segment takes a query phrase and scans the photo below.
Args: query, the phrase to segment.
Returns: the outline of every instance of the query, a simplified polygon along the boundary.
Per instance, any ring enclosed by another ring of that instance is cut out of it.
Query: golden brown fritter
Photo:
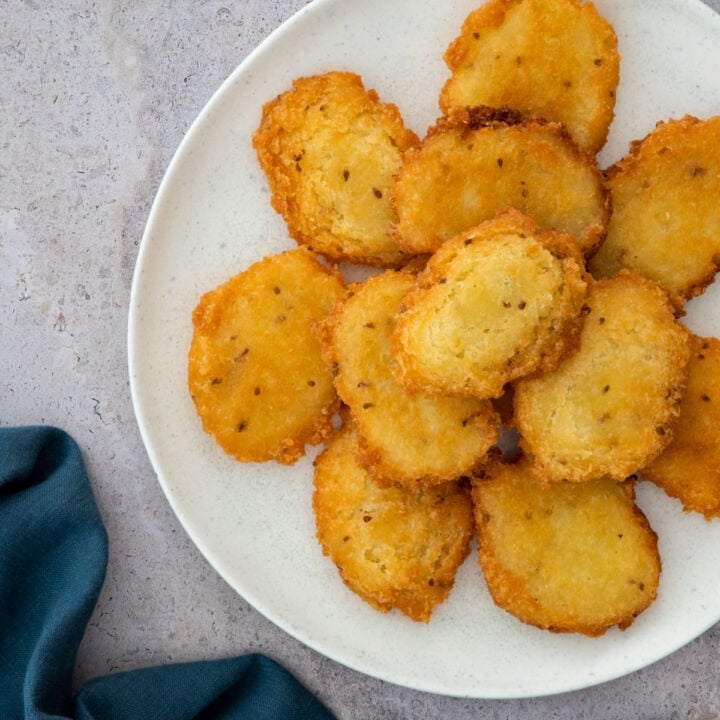
[[[617,39],[611,24],[601,17],[592,3],[575,0],[490,0],[471,13],[464,22],[461,32],[445,52],[445,60],[452,74],[441,92],[440,105],[444,113],[452,108],[481,105],[512,108],[528,115],[562,123],[577,143],[589,152],[596,153],[604,144],[614,115],[615,93],[618,84],[620,59],[617,49]]]
[[[389,231],[393,218],[387,191],[390,179],[398,171],[402,152],[417,141],[417,137],[406,128],[396,106],[380,102],[375,91],[366,90],[359,75],[346,72],[330,72],[326,74],[296,79],[292,88],[264,106],[261,123],[253,138],[259,161],[269,183],[273,207],[285,218],[291,236],[297,241],[334,260],[347,260],[373,265],[396,266],[404,263],[406,259]]]
[[[555,632],[571,632],[594,636],[601,635],[616,625],[625,630],[656,598],[661,568],[656,536],[643,513],[635,504],[632,484],[600,479],[580,484],[562,483],[543,490],[536,484],[525,458],[512,464],[494,460],[484,468],[480,477],[473,479],[472,488],[479,547],[479,560],[491,594],[497,605],[526,623]]]
[[[638,270],[670,291],[677,306],[681,306],[685,300],[701,293],[713,279],[720,264],[720,116],[703,121],[687,115],[684,119],[658,123],[653,131],[642,140],[633,142],[627,155],[607,171],[607,184],[612,196],[613,213],[608,226],[607,238],[591,262],[590,269],[598,277],[610,277],[623,267]]]
[[[309,250],[299,248],[277,255],[269,256],[202,296],[193,313],[194,330],[188,360],[188,386],[205,431],[212,435],[227,453],[242,461],[262,461],[274,459],[290,465],[305,453],[305,443],[318,444],[332,432],[331,417],[338,405],[331,375],[321,356],[320,345],[309,324],[324,319],[344,292],[344,285],[338,273],[323,266]]]
[[[670,440],[679,411],[679,402],[686,383],[686,367],[689,356],[689,333],[675,318],[668,297],[656,284],[635,272],[623,271],[616,278],[595,282],[586,300],[586,315],[577,352],[561,362],[557,370],[536,378],[518,380],[515,387],[514,417],[522,438],[521,445],[533,458],[533,469],[544,485],[563,480],[584,481],[607,475],[619,481],[643,467],[663,450]]]
[[[401,167],[391,186],[392,201],[397,214],[396,230],[401,247],[411,253],[432,253],[446,240],[482,222],[493,218],[500,209],[514,207],[533,217],[543,227],[569,233],[575,237],[586,256],[590,255],[603,239],[609,213],[608,197],[594,159],[576,146],[561,125],[523,119],[516,113],[480,107],[469,109],[454,109],[431,129],[423,142],[405,153]]]
[[[395,332],[395,353],[399,361],[398,372],[402,384],[411,389],[461,396],[492,398],[500,396],[506,383],[521,377],[555,368],[562,357],[575,347],[582,320],[581,311],[587,288],[584,257],[571,235],[541,229],[530,218],[515,210],[507,210],[491,220],[446,241],[431,258],[412,289],[404,299]]]
[[[315,465],[313,505],[316,519],[317,537],[325,553],[333,560],[347,586],[376,609],[385,612],[395,608],[416,621],[428,622],[435,607],[447,598],[454,582],[456,571],[468,554],[470,541],[474,533],[472,509],[467,486],[452,482],[415,492],[397,487],[381,488],[356,461],[358,451],[356,430],[351,423],[333,437],[327,449],[318,458]]]
[[[351,408],[361,435],[359,460],[376,481],[386,485],[392,483],[411,488],[448,481],[466,473],[484,458],[489,448],[496,442],[498,419],[489,402],[471,398],[452,398],[405,392],[394,376],[396,363],[391,350],[395,319],[403,298],[413,283],[414,277],[410,272],[386,271],[350,288],[349,297],[337,306],[322,332],[325,358],[334,368],[335,384],[340,397]]]
[[[660,486],[671,496],[679,499],[686,511],[700,512],[709,520],[720,517],[720,339],[692,336],[691,354],[688,366],[688,383],[680,408],[679,418],[675,428],[673,439],[666,449],[641,472],[642,477]]]

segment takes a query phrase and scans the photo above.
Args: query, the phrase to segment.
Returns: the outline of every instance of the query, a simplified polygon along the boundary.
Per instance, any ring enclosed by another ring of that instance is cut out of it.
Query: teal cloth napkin
[[[107,536],[91,490],[79,448],[66,432],[50,427],[0,428],[0,719],[6,720],[333,720],[329,711],[282,667],[264,656],[253,654],[221,660],[171,664],[97,678],[72,694],[72,675],[76,652],[101,588],[107,562]]]

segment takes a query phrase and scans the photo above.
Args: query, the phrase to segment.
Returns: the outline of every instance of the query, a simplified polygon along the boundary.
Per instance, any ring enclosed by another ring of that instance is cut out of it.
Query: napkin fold
[[[219,660],[172,664],[110,675],[92,680],[72,695],[72,676],[76,653],[104,580],[108,545],[107,535],[93,497],[80,450],[68,433],[54,427],[0,428],[0,719],[12,720],[333,720],[328,710],[286,670],[268,658],[255,654]]]

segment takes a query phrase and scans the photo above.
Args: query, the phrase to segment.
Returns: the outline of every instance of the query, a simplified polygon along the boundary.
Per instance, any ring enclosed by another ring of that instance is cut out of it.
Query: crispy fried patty
[[[594,283],[586,301],[585,318],[578,351],[563,361],[555,371],[538,377],[516,381],[514,398],[514,418],[522,437],[522,446],[533,457],[533,469],[545,485],[564,480],[585,481],[606,475],[620,481],[635,472],[661,452],[671,439],[686,381],[689,350],[688,332],[675,318],[668,297],[658,286],[638,273],[624,271],[615,278]]]
[[[205,431],[212,435],[226,452],[243,461],[262,461],[275,459],[283,463],[292,463],[305,453],[305,443],[317,444],[332,432],[331,417],[338,404],[330,372],[321,357],[320,345],[310,328],[311,322],[323,320],[345,290],[339,274],[322,266],[310,251],[300,248],[267,257],[203,295],[193,313],[194,330],[188,357],[188,386]]]
[[[528,115],[562,123],[577,143],[593,154],[604,145],[613,116],[620,61],[615,33],[610,23],[601,17],[592,3],[575,0],[491,0],[470,13],[463,24],[460,35],[452,42],[444,56],[452,74],[442,90],[439,104],[446,113],[450,108],[481,105],[512,108]]]
[[[527,216],[509,209],[491,220],[445,242],[431,258],[412,289],[403,300],[403,307],[395,331],[395,346],[401,380],[408,388],[452,395],[492,398],[501,395],[505,384],[520,377],[554,369],[564,355],[574,348],[583,319],[581,312],[587,288],[583,256],[571,235],[541,229]]]
[[[582,484],[564,483],[542,490],[532,475],[526,459],[508,465],[495,458],[473,482],[472,489],[478,535],[480,565],[495,603],[524,622],[554,632],[575,632],[597,637],[615,624],[624,630],[655,600],[661,566],[656,536],[640,509],[635,505],[632,485],[605,479],[592,480]]]
[[[360,431],[360,461],[379,483],[417,487],[447,481],[464,474],[484,459],[487,451],[496,442],[498,419],[489,402],[473,398],[457,398],[406,392],[397,381],[394,371],[397,364],[391,349],[396,317],[404,297],[415,279],[411,272],[390,270],[351,287],[349,297],[338,305],[327,323],[323,334],[324,352],[334,371],[336,387],[341,398],[350,408]]]
[[[253,138],[253,143],[270,187],[273,207],[285,218],[290,234],[297,241],[334,260],[346,260],[373,265],[394,266],[403,264],[407,258],[389,232],[394,216],[389,204],[388,189],[391,178],[399,168],[402,152],[418,139],[406,128],[396,106],[381,102],[374,90],[366,90],[359,76],[348,72],[330,72],[326,74],[296,79],[292,88],[264,106],[261,123]]]
[[[428,622],[435,607],[447,598],[452,587],[457,569],[469,553],[469,543],[474,533],[472,508],[467,487],[459,483],[451,482],[414,492],[398,487],[380,487],[356,461],[358,436],[351,422],[337,434],[316,461],[313,500],[318,539],[324,551],[335,563],[343,580],[348,587],[376,609],[385,612],[395,608],[416,621]]]
[[[393,204],[397,214],[395,229],[401,247],[412,253],[432,253],[446,240],[482,222],[493,218],[499,210],[510,207],[523,211],[544,227],[573,234],[586,255],[590,255],[603,239],[609,212],[608,197],[594,158],[579,149],[560,124],[522,119],[517,113],[479,107],[470,109],[454,109],[431,129],[423,142],[405,153],[400,169],[391,186]]]

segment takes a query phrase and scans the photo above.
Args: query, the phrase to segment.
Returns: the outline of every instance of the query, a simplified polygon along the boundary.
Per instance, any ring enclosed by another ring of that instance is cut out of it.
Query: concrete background
[[[278,660],[308,686],[340,718],[358,720],[381,718],[513,718],[517,720],[613,718],[709,720],[720,717],[720,626],[715,628],[670,657],[625,678],[583,691],[541,699],[498,701],[453,699],[408,690],[360,675],[308,649],[263,618],[219,578],[183,532],[160,489],[137,431],[128,387],[126,357],[127,307],[134,263],[149,208],[162,175],[182,137],[211,94],[242,59],[279,24],[305,4],[304,0],[64,0],[60,2],[0,0],[0,409],[2,425],[48,423],[65,428],[80,443],[111,541],[107,580],[77,659],[76,685],[98,675],[155,664],[259,652]],[[720,0],[707,3],[720,10]]]

